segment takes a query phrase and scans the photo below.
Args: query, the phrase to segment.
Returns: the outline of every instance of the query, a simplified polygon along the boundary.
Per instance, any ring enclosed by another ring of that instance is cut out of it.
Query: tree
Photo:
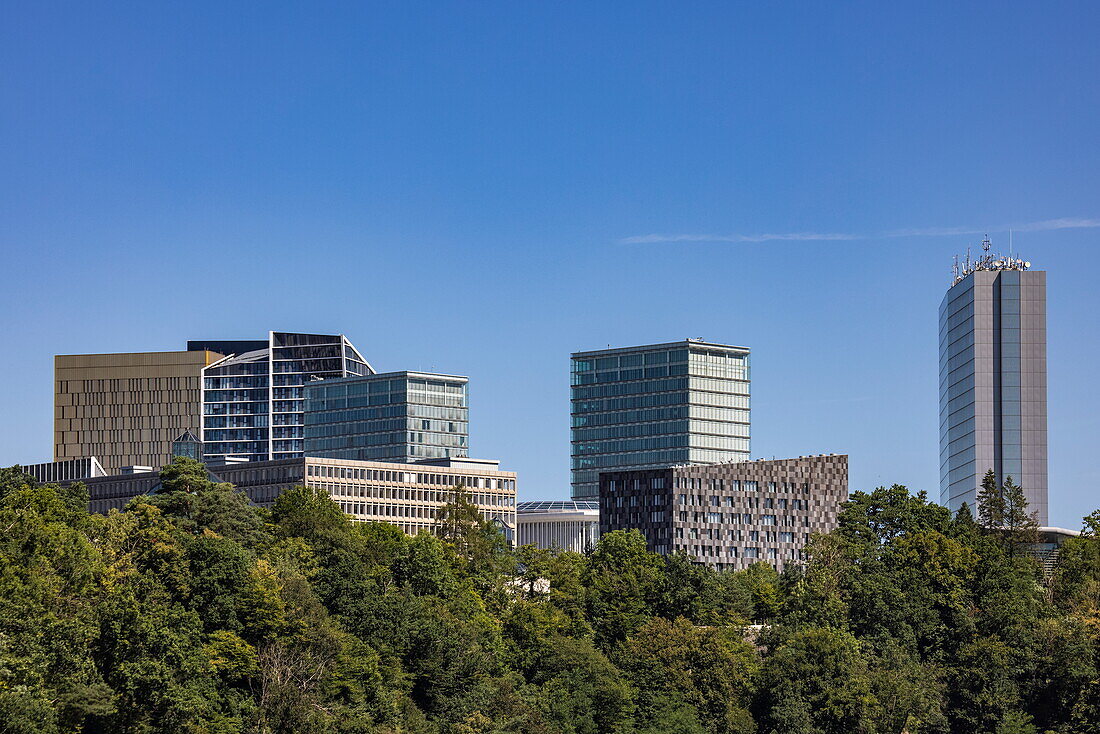
[[[753,650],[741,637],[738,629],[707,627],[696,627],[681,616],[673,622],[660,618],[654,618],[632,635],[622,647],[618,657],[622,668],[638,688],[639,723],[643,725],[654,723],[671,708],[690,707],[706,730],[718,734],[748,734],[756,729],[749,710],[758,666]]]
[[[1021,544],[1036,543],[1038,539],[1038,523],[1033,513],[1028,512],[1028,502],[1022,488],[1014,483],[1012,477],[1007,476],[1002,487],[1002,495],[1004,499],[1004,514],[1003,521],[1005,530],[1014,544]]]
[[[879,704],[872,691],[872,681],[860,642],[849,633],[833,629],[809,628],[794,633],[769,654],[764,663],[761,679],[761,694],[757,700],[758,718],[763,721],[762,731],[772,731],[778,734],[845,734],[874,731],[872,724]]]
[[[591,556],[583,579],[588,592],[588,616],[594,628],[597,645],[606,651],[632,634],[655,614],[655,608],[664,584],[663,563],[658,555],[647,551],[645,537],[637,530],[618,530],[601,536]]]
[[[876,545],[882,545],[894,538],[906,533],[927,530],[944,531],[951,519],[949,511],[942,506],[929,502],[925,492],[920,492],[913,496],[905,486],[896,484],[889,487],[879,487],[870,493],[855,491],[843,505],[838,516],[838,535],[853,543]]]
[[[208,471],[203,463],[191,458],[178,456],[173,458],[171,463],[162,468],[159,474],[161,481],[159,492],[177,492],[194,493],[207,488],[212,484]]]
[[[1006,510],[1006,505],[1003,486],[999,485],[993,470],[989,469],[984,476],[977,495],[978,515],[978,522],[985,530],[990,531],[1004,527]]]
[[[463,485],[454,487],[447,502],[437,510],[434,522],[434,533],[452,546],[459,555],[471,561],[485,560],[500,549],[500,532],[483,518],[477,506],[471,501],[469,493]]]

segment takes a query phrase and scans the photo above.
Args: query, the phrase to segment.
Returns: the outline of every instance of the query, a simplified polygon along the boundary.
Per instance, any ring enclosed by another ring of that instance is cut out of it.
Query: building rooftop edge
[[[573,357],[615,353],[621,353],[637,351],[646,351],[665,347],[686,346],[696,346],[729,350],[750,353],[752,349],[748,347],[724,344],[692,339],[645,345],[606,348],[598,350],[580,351],[571,353]]]
[[[156,351],[116,352],[77,353],[65,354],[55,354],[53,358],[72,357],[117,356],[150,355],[194,355],[209,352],[213,354],[222,354],[213,350],[160,350]]]
[[[305,383],[305,387],[321,382],[341,382],[359,380],[370,380],[378,378],[389,377],[401,375],[421,375],[431,377],[470,381],[468,376],[445,373],[429,372],[417,370],[395,370],[397,371],[379,372],[369,375],[358,376],[354,375],[344,377],[332,378],[328,378]]]

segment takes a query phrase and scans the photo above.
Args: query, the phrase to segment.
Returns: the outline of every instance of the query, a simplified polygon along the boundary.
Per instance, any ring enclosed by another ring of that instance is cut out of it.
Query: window
[[[755,547],[746,547],[744,550],[744,558],[759,558],[759,548]]]

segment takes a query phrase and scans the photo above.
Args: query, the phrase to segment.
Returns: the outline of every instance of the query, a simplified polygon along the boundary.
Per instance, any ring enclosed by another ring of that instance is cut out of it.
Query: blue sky
[[[179,349],[188,338],[256,338],[270,329],[345,332],[378,369],[433,369],[471,376],[472,451],[521,472],[521,493],[531,499],[568,495],[568,358],[570,351],[699,337],[753,348],[753,455],[848,452],[853,490],[897,481],[938,494],[936,309],[949,280],[951,257],[989,233],[998,247],[1008,242],[1048,274],[1051,522],[1071,527],[1100,503],[1094,446],[1098,433],[1096,244],[1100,235],[1100,47],[1094,42],[1100,11],[1095,3],[402,3],[0,3],[0,322],[6,346],[0,368],[0,465],[50,458],[53,353]]]

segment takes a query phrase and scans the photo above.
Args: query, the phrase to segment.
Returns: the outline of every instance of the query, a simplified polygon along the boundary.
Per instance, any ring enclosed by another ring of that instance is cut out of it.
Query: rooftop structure
[[[85,457],[20,466],[21,471],[35,478],[39,483],[51,483],[80,480],[108,475],[95,457]]]
[[[955,285],[974,272],[1025,271],[1031,268],[1031,263],[1015,256],[1003,256],[991,252],[991,242],[987,236],[982,242],[983,254],[972,262],[969,249],[964,261],[960,263],[959,256],[955,256],[952,285]]]

